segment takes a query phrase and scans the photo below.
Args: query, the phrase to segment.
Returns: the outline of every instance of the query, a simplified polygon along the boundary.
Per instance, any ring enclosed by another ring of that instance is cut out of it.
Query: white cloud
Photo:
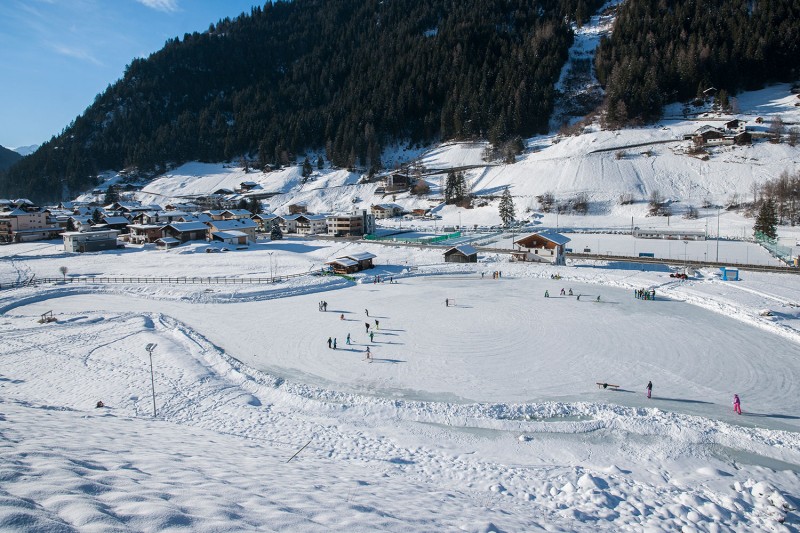
[[[178,11],[178,0],[136,0],[140,3],[148,7],[159,11],[168,12],[173,12]]]
[[[102,62],[97,59],[90,53],[84,49],[69,46],[57,43],[50,43],[50,45],[57,53],[74,58],[90,62],[98,66],[102,66]]]

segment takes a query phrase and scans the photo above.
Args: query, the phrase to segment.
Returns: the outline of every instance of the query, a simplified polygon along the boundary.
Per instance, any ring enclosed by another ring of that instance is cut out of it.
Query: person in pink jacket
[[[741,410],[740,399],[738,395],[739,394],[734,394],[733,399],[733,407],[735,412],[740,415],[742,414]]]

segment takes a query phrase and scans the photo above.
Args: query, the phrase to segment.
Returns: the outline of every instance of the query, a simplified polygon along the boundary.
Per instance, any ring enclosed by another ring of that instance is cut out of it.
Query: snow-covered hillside
[[[478,197],[497,196],[506,188],[513,194],[519,218],[527,218],[526,213],[541,209],[537,196],[551,192],[557,201],[567,201],[585,193],[589,200],[589,216],[573,219],[572,225],[580,227],[613,226],[613,220],[626,224],[632,216],[643,219],[647,211],[646,201],[655,190],[674,204],[676,214],[704,204],[726,205],[736,198],[741,201],[751,199],[753,184],[761,184],[785,172],[800,173],[800,146],[773,144],[759,138],[750,146],[723,146],[709,149],[709,160],[702,160],[686,154],[691,142],[682,138],[705,125],[720,127],[723,122],[735,117],[745,121],[752,132],[767,132],[770,119],[780,116],[788,126],[800,124],[800,102],[787,85],[776,85],[766,89],[737,96],[740,112],[735,115],[719,115],[709,112],[697,117],[684,118],[681,106],[667,107],[664,119],[656,126],[605,132],[594,126],[575,136],[547,135],[526,140],[526,150],[514,164],[486,163],[482,158],[487,144],[479,142],[442,144],[423,152],[394,149],[386,156],[397,163],[415,161],[430,170],[468,167],[465,171],[470,191]],[[395,202],[409,209],[439,206],[444,173],[424,177],[431,187],[431,195],[419,197],[406,193],[388,195],[378,192],[379,183],[361,183],[360,175],[337,169],[315,170],[310,179],[303,183],[299,167],[290,167],[274,172],[246,171],[233,165],[188,163],[150,182],[137,197],[146,202],[164,203],[171,200],[213,193],[220,189],[235,189],[243,180],[258,183],[257,192],[280,193],[264,202],[266,208],[277,213],[285,213],[291,203],[305,202],[312,212],[347,211],[389,201]],[[475,209],[438,208],[440,215],[448,215],[447,223],[494,224],[500,222],[495,198]],[[620,196],[632,194],[634,205],[620,205]],[[544,222],[555,226],[555,219]],[[109,183],[121,180],[114,176]]]

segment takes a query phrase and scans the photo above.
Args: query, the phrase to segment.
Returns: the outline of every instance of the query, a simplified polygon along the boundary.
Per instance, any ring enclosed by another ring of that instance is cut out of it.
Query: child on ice
[[[740,415],[742,414],[741,410],[740,399],[738,395],[739,394],[734,394],[733,399],[733,404],[734,412],[735,412]]]

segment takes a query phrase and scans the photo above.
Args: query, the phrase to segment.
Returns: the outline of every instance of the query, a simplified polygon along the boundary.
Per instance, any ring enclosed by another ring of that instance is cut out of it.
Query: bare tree
[[[65,266],[61,266],[59,269],[59,270],[62,275],[65,282],[66,273],[67,274],[68,272],[68,268]]]

